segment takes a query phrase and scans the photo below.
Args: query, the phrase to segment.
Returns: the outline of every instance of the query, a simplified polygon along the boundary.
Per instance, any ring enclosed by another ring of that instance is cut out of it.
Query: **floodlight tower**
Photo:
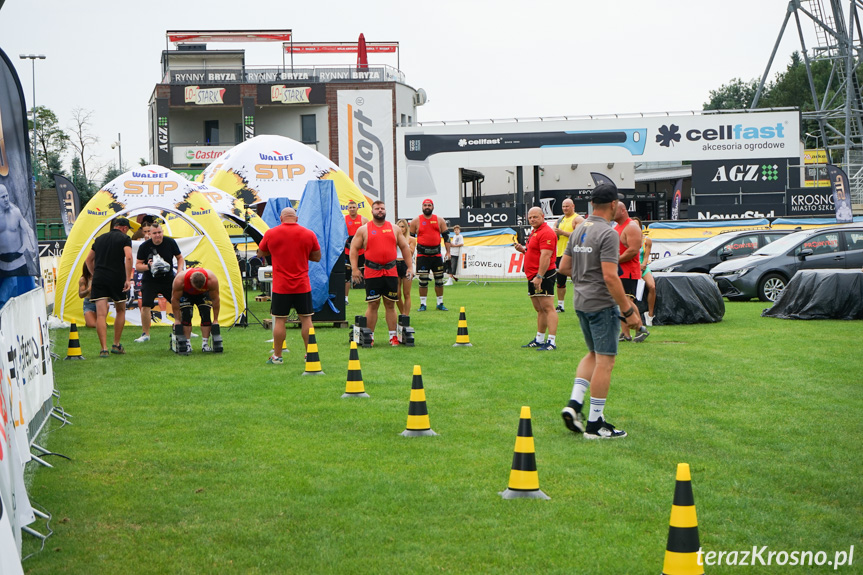
[[[840,0],[790,0],[780,32],[752,103],[752,109],[757,105],[774,59],[790,18],[794,17],[815,110],[802,112],[802,119],[817,122],[819,129],[817,137],[821,147],[834,152],[841,151],[843,165],[851,182],[851,194],[853,203],[863,203],[863,109],[858,72],[863,52],[861,24],[858,9],[863,7],[863,0],[849,0],[848,10],[843,10]],[[820,61],[827,61],[831,67],[827,85],[820,93],[813,76],[812,65]],[[815,29],[817,45],[810,48],[806,44],[801,23],[804,19],[810,21]]]

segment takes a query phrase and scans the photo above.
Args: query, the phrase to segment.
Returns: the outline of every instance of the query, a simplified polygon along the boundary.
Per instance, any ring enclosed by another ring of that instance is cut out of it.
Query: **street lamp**
[[[34,172],[34,182],[35,180],[35,175],[38,170],[38,163],[36,149],[36,133],[37,125],[35,97],[36,90],[35,85],[35,61],[38,59],[42,60],[46,59],[46,56],[42,54],[31,54],[27,55],[23,54],[19,54],[19,59],[30,59],[32,66],[32,80],[33,98],[31,103],[33,122],[32,153],[35,161]]]
[[[122,154],[121,135],[122,134],[118,133],[118,140],[112,143],[111,146],[112,149],[117,149],[118,151],[119,164],[118,168],[121,173],[123,171],[122,162]]]

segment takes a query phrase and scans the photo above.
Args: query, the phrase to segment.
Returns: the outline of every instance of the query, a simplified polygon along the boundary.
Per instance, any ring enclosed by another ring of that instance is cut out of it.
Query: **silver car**
[[[863,265],[863,226],[856,224],[806,230],[788,235],[775,241],[756,251],[750,256],[727,261],[717,265],[710,272],[722,295],[733,301],[744,301],[757,297],[763,301],[775,301],[782,292],[790,279],[800,269],[861,269]]]

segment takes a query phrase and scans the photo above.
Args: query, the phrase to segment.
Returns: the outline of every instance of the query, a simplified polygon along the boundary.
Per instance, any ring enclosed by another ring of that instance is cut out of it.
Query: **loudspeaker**
[[[324,304],[323,308],[314,314],[312,318],[313,322],[331,322],[344,321],[346,316],[344,297],[345,267],[345,255],[343,252],[334,265],[330,277],[329,285],[330,301],[336,308],[337,311],[333,311],[328,303]]]

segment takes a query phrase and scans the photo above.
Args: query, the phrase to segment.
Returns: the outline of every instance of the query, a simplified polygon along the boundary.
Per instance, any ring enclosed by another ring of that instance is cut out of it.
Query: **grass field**
[[[378,321],[378,347],[359,352],[368,399],[344,399],[348,354],[348,330],[318,326],[317,339],[325,376],[305,377],[299,330],[289,329],[285,365],[266,365],[269,333],[257,326],[225,332],[225,354],[203,356],[196,338],[192,357],[179,357],[167,352],[167,328],[146,345],[131,342],[140,332],[128,327],[123,338],[129,354],[100,359],[94,330],[80,331],[85,362],[55,361],[56,387],[75,424],[59,429],[56,420],[40,443],[73,459],[50,458],[56,469],[39,469],[31,477],[32,500],[53,513],[53,534],[43,551],[23,563],[27,573],[661,573],[678,462],[690,463],[702,547],[716,552],[767,546],[774,551],[856,549],[855,565],[839,572],[863,573],[863,468],[860,322],[761,319],[762,303],[729,303],[720,324],[655,327],[647,343],[621,345],[606,411],[607,420],[630,433],[624,440],[592,443],[565,430],[559,412],[569,398],[575,366],[586,350],[570,302],[561,318],[557,352],[545,353],[519,347],[535,334],[535,317],[522,284],[466,285],[462,282],[446,291],[447,312],[413,312],[416,348],[385,347],[385,323]],[[530,405],[540,487],[552,500],[502,500],[497,493],[507,487],[520,410]],[[404,438],[413,366],[421,364],[431,424],[438,437]],[[708,573],[783,573],[832,572],[833,567],[773,567],[713,567]],[[459,306],[466,306],[471,348],[454,348]],[[357,290],[348,309],[349,319],[365,310]],[[65,355],[68,331],[54,331],[58,353]],[[266,317],[267,304],[254,304],[257,315]],[[28,536],[24,555],[37,549]]]

